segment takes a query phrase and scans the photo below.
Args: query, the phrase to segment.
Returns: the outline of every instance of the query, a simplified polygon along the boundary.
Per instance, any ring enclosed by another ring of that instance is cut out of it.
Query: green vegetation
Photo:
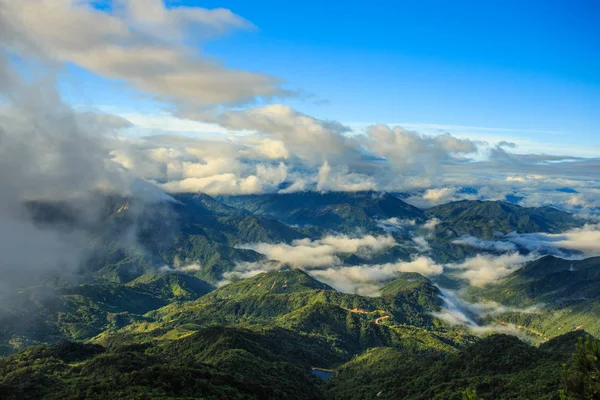
[[[436,234],[441,235],[455,237],[466,235],[490,239],[494,237],[496,232],[507,233],[515,231],[522,233],[532,233],[539,232],[558,233],[570,228],[581,226],[582,222],[575,219],[571,214],[549,207],[527,208],[504,202],[492,201],[471,201],[465,200],[445,204],[427,209],[424,214],[429,218],[438,218],[441,222],[435,228]]]
[[[325,193],[311,192],[304,192],[284,194],[233,196],[223,196],[218,199],[229,205],[246,210],[254,214],[275,218],[288,224],[295,225],[310,225],[327,229],[334,229],[338,231],[354,231],[358,228],[375,228],[378,220],[393,218],[423,220],[423,214],[421,210],[406,203],[393,195],[383,192],[364,191],[366,192],[329,192]]]
[[[117,330],[134,322],[148,321],[144,314],[169,304],[177,304],[181,301],[196,299],[212,290],[212,286],[194,277],[176,273],[144,275],[127,285],[112,283],[85,284],[60,288],[36,287],[21,290],[11,298],[5,298],[3,311],[0,315],[0,336],[2,353],[6,354],[28,345],[40,343],[53,343],[64,339],[87,340],[103,332]]]
[[[515,337],[504,335],[493,335],[481,340],[462,350],[448,353],[414,354],[390,348],[371,349],[342,366],[335,377],[328,382],[328,395],[334,399],[447,399],[456,400],[466,398],[503,399],[558,399],[561,379],[561,366],[569,360],[581,333],[573,333],[555,339],[538,348],[525,344]]]
[[[409,259],[415,252],[413,235],[425,235],[431,248],[428,254],[439,262],[460,260],[477,253],[476,249],[451,243],[462,234],[490,238],[498,232],[557,232],[580,224],[569,215],[550,208],[529,209],[499,202],[457,202],[422,211],[387,193],[310,193],[278,195],[236,196],[215,199],[206,195],[176,195],[175,200],[139,209],[135,201],[115,197],[106,199],[105,226],[92,232],[91,255],[73,280],[46,278],[3,299],[0,322],[0,386],[0,399],[150,399],[464,399],[598,399],[598,342],[583,331],[600,334],[600,257],[571,262],[548,256],[531,263],[499,283],[466,292],[471,300],[487,299],[508,306],[503,313],[490,315],[489,321],[517,324],[530,343],[505,335],[473,336],[466,327],[450,326],[434,316],[444,306],[438,287],[418,273],[399,273],[382,287],[377,298],[339,292],[298,269],[288,267],[223,284],[223,275],[241,263],[266,262],[261,254],[238,245],[257,242],[280,243],[337,232],[381,233],[380,220],[392,218],[416,220],[417,225],[409,231],[392,233],[400,245],[378,254],[349,254],[340,256],[345,264],[383,263]],[[38,223],[88,229],[74,211],[57,204],[28,204]],[[418,226],[428,218],[441,219],[432,231]],[[437,277],[442,286],[451,287],[452,276]],[[332,373],[316,377],[313,368]],[[543,303],[543,309],[520,310]]]
[[[563,375],[566,386],[566,390],[562,392],[561,399],[586,400],[600,398],[600,341],[591,337],[586,337],[585,339],[581,338],[574,353],[572,363],[564,368]]]
[[[566,260],[550,256],[545,256],[524,266],[500,282],[481,289],[471,289],[469,295],[472,300],[489,300],[517,308],[515,311],[494,315],[493,320],[513,323],[539,332],[542,338],[551,338],[573,330],[583,329],[596,336],[600,335],[600,256],[583,260]],[[523,312],[518,310],[537,305],[540,309]]]

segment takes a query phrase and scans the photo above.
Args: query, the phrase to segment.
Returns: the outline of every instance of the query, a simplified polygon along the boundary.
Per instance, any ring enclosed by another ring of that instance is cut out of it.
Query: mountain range
[[[469,286],[454,273],[427,273],[418,263],[459,265],[475,256],[500,257],[508,253],[500,247],[478,248],[456,240],[468,236],[484,241],[503,241],[507,234],[559,233],[583,226],[582,220],[552,207],[528,208],[496,201],[459,201],[422,210],[391,194],[375,192],[300,193],[212,197],[205,194],[182,194],[152,205],[124,197],[101,197],[103,213],[82,219],[82,205],[35,202],[24,206],[37,225],[88,234],[91,238],[84,263],[68,275],[39,276],[30,284],[3,295],[0,319],[0,397],[10,399],[36,398],[61,399],[102,398],[327,399],[460,399],[472,390],[485,399],[558,399],[565,382],[561,374],[563,364],[569,365],[579,340],[600,335],[600,258],[568,260],[549,255],[537,257],[516,245],[510,254],[525,259],[522,267],[483,287]],[[367,296],[337,287],[341,279],[360,279],[378,287],[375,294]],[[278,246],[284,255],[301,250],[307,252],[296,264],[281,260],[263,249]],[[447,316],[460,310],[469,320],[458,324]],[[318,278],[329,268],[336,268],[330,281]],[[315,264],[314,257],[330,256],[330,263]],[[456,301],[447,296],[449,286],[458,294]]]

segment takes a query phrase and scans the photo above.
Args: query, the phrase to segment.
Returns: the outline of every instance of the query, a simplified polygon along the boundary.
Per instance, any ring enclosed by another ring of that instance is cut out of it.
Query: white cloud
[[[386,283],[394,279],[401,272],[416,272],[426,276],[432,276],[442,274],[443,268],[428,257],[422,256],[407,262],[400,262],[383,264],[352,266],[335,267],[324,269],[318,269],[306,271],[317,279],[326,283],[338,290],[349,293],[355,293],[367,296],[378,296],[380,288]]]
[[[514,243],[505,241],[494,241],[486,240],[478,238],[471,236],[465,236],[452,241],[452,243],[472,247],[479,249],[486,250],[504,252],[517,252],[517,247]]]
[[[378,221],[377,226],[383,230],[387,232],[402,232],[408,229],[414,228],[416,225],[416,220],[399,219],[399,218],[394,217],[387,219]]]
[[[413,237],[413,242],[417,251],[421,252],[422,253],[427,252],[431,250],[431,247],[425,237],[417,236],[419,237]]]
[[[393,263],[361,265],[356,266],[340,265],[338,261],[330,263],[321,263],[326,260],[324,253],[304,249],[304,256],[310,260],[303,262],[302,269],[318,280],[328,284],[337,290],[348,293],[354,293],[367,296],[379,296],[381,287],[386,283],[394,279],[402,272],[416,272],[426,276],[434,276],[443,273],[443,267],[437,264],[429,257],[421,256],[409,261],[401,261]],[[261,262],[257,263],[239,263],[234,271],[223,276],[228,281],[235,278],[246,278],[257,274],[281,269],[286,265],[279,263]]]
[[[514,243],[522,246],[532,251],[540,249],[546,252],[560,256],[564,256],[563,250],[571,250],[581,252],[587,257],[600,255],[600,225],[594,224],[588,224],[583,227],[570,230],[560,234],[535,233],[529,234],[523,234],[513,233],[506,235],[506,239]]]
[[[265,255],[268,259],[298,267],[323,267],[335,265],[339,265],[341,262],[338,255],[343,254],[352,254],[357,253],[368,258],[371,254],[383,251],[397,245],[394,239],[390,236],[376,236],[368,235],[358,238],[353,238],[346,235],[340,236],[327,236],[318,240],[303,239],[293,241],[291,245],[283,243],[279,244],[258,243],[244,246]]]
[[[426,229],[433,231],[435,228],[440,222],[440,220],[436,218],[432,218],[432,219],[427,220],[423,226]]]
[[[257,97],[270,97],[288,94],[280,88],[280,80],[271,76],[228,68],[200,54],[185,44],[191,39],[202,37],[199,33],[206,32],[205,38],[236,29],[252,28],[252,24],[227,10],[221,9],[208,10],[197,7],[182,7],[166,8],[161,0],[128,0],[111,12],[94,9],[92,0],[35,0],[21,1],[1,0],[2,11],[0,15],[2,28],[0,40],[14,51],[23,51],[53,60],[71,62],[100,75],[125,81],[135,88],[174,102],[182,106],[206,106],[253,101]]]
[[[482,287],[488,284],[496,281],[508,275],[528,262],[540,257],[538,254],[533,253],[526,255],[522,255],[516,252],[498,256],[486,254],[479,254],[460,263],[446,266],[453,269],[463,270],[458,276],[469,281],[471,285],[478,287]]]

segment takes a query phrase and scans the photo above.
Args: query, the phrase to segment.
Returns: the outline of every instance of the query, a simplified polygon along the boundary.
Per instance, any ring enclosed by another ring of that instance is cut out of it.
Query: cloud
[[[428,257],[420,256],[411,261],[381,264],[369,265],[335,267],[324,269],[309,270],[307,272],[319,280],[330,285],[334,288],[343,292],[350,293],[354,293],[367,296],[378,296],[380,290],[383,285],[397,277],[400,272],[416,272],[426,276],[434,276],[443,273],[443,268]]]
[[[450,325],[460,325],[464,326],[476,335],[485,335],[491,333],[502,333],[517,336],[523,339],[527,338],[526,333],[513,324],[499,323],[483,324],[482,319],[487,316],[508,312],[537,313],[541,308],[541,305],[521,309],[505,307],[496,303],[491,302],[481,303],[470,303],[461,298],[458,292],[439,287],[441,294],[440,296],[444,302],[441,311],[432,313],[432,315]]]
[[[242,110],[225,110],[217,112],[206,112],[186,115],[187,117],[204,121],[216,123],[226,128],[236,130],[248,130],[267,137],[280,143],[292,154],[314,166],[326,161],[347,160],[351,158],[360,158],[360,149],[357,141],[344,135],[350,129],[338,122],[322,120],[303,114],[288,106],[276,104]]]
[[[319,253],[315,258],[314,253],[309,251],[304,254],[309,260],[301,268],[314,278],[325,283],[342,292],[359,294],[366,296],[379,296],[381,287],[386,283],[394,279],[402,272],[416,272],[426,276],[433,276],[440,275],[443,271],[443,267],[435,263],[431,258],[424,256],[417,257],[410,261],[400,261],[393,263],[359,265],[355,266],[341,265],[338,259],[328,264],[319,262],[326,259]],[[235,271],[225,274],[223,284],[232,280],[250,277],[263,272],[267,272],[289,267],[285,263],[260,262],[256,263],[241,263],[237,264]]]
[[[137,200],[131,208],[130,213],[134,220],[139,207],[143,208],[145,204],[170,199],[163,192],[137,179],[133,175],[110,160],[109,154],[112,138],[103,134],[127,124],[122,119],[106,115],[77,113],[61,101],[56,91],[53,75],[28,75],[26,83],[0,48],[0,76],[9,77],[9,82],[0,77],[0,187],[0,272],[2,276],[0,295],[26,285],[42,282],[50,277],[71,278],[90,253],[92,239],[101,233],[107,210],[107,199],[113,196],[126,196]],[[53,207],[72,215],[73,223],[42,223],[46,220],[35,213],[40,203],[51,205],[43,216],[51,219],[55,214]],[[124,229],[120,236],[115,235],[115,241],[130,244],[130,229]]]
[[[323,267],[342,264],[338,255],[343,254],[358,254],[362,256],[367,257],[375,253],[383,251],[397,245],[392,236],[376,236],[368,235],[358,238],[352,238],[346,235],[339,236],[327,236],[318,240],[303,239],[293,241],[292,244],[274,244],[262,243],[246,245],[244,247],[249,248],[265,255],[268,259],[298,267]]]
[[[432,218],[432,219],[427,220],[423,226],[424,228],[428,230],[433,231],[435,228],[440,222],[440,220],[436,218]]]
[[[471,154],[477,152],[477,143],[466,139],[459,139],[449,134],[434,136],[424,135],[398,127],[391,127],[381,124],[371,126],[367,130],[367,134],[370,140],[370,147],[374,153],[389,160],[395,170],[405,170],[409,168],[423,168],[428,175],[438,175],[440,166],[442,162],[459,158],[467,154]]]
[[[227,68],[214,60],[204,56],[186,44],[191,40],[210,37],[236,29],[246,29],[254,27],[251,23],[225,9],[210,10],[196,7],[180,7],[166,8],[162,0],[139,0],[117,1],[112,12],[95,9],[91,0],[40,0],[20,1],[2,0],[0,18],[1,32],[0,39],[10,50],[58,61],[74,63],[99,75],[124,81],[134,88],[172,102],[186,108],[250,102],[259,97],[266,98],[291,94],[280,87],[281,81],[269,75]]]
[[[508,275],[528,262],[540,257],[535,253],[524,255],[515,252],[498,256],[487,254],[479,254],[460,263],[447,265],[448,268],[460,270],[459,277],[468,280],[472,286],[483,287]]]
[[[594,224],[588,224],[583,227],[570,230],[560,234],[537,233],[527,234],[509,233],[505,238],[509,241],[519,245],[531,251],[540,250],[552,254],[560,256],[565,256],[564,250],[570,250],[580,252],[587,257],[600,255],[600,225]]]
[[[378,221],[377,226],[383,230],[387,232],[403,232],[408,229],[414,228],[416,224],[416,220],[399,219],[399,218],[394,217],[387,219]]]
[[[431,250],[431,247],[425,237],[417,236],[419,237],[413,237],[413,242],[417,251],[421,252],[422,253],[427,252]]]
[[[345,265],[340,257],[343,254],[356,254],[364,258],[369,258],[373,255],[389,249],[397,245],[393,237],[389,236],[376,236],[368,235],[360,237],[351,237],[344,235],[338,236],[327,236],[318,240],[303,239],[294,241],[290,244],[271,244],[263,243],[243,246],[265,255],[267,260],[256,263],[240,263],[236,266],[235,271],[223,276],[227,280],[251,276],[261,272],[271,271],[292,266],[302,269],[317,279],[330,285],[336,289],[345,292],[373,296],[379,295],[379,289],[387,282],[394,279],[401,272],[416,272],[426,276],[434,276],[443,273],[443,267],[439,265],[429,257],[423,256],[416,257],[409,261],[399,261],[391,263],[377,264]]]
[[[454,244],[462,245],[484,250],[502,252],[515,252],[518,250],[516,245],[512,242],[500,241],[491,241],[478,238],[471,236],[465,236],[452,241],[453,245]]]
[[[425,192],[422,199],[429,201],[434,204],[439,204],[448,202],[455,199],[454,195],[456,192],[456,188],[441,188],[437,189],[430,189]]]

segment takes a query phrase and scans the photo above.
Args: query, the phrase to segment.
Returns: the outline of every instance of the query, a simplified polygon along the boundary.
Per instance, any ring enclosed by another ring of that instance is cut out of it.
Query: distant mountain
[[[425,215],[429,218],[436,218],[441,221],[435,228],[436,236],[454,238],[460,236],[469,235],[481,238],[494,238],[498,233],[503,234],[515,231],[522,233],[533,233],[537,232],[558,233],[571,228],[581,226],[582,222],[578,220],[570,214],[551,207],[525,208],[514,204],[497,201],[473,201],[465,200],[445,204],[425,210]]]
[[[163,299],[170,302],[177,301],[185,301],[194,300],[214,290],[213,286],[193,276],[175,272],[168,272],[166,273],[159,273],[142,275],[126,285],[153,295],[153,297]]]
[[[194,213],[205,214],[219,216],[244,216],[251,215],[251,213],[242,209],[228,206],[218,201],[209,195],[204,193],[184,193],[172,195],[172,197]]]
[[[30,202],[25,205],[33,220],[44,226],[83,231],[93,239],[90,243],[89,258],[82,267],[82,274],[92,276],[97,280],[126,283],[144,274],[152,272],[165,265],[172,266],[176,264],[198,266],[197,276],[214,283],[220,280],[223,273],[232,270],[237,262],[256,262],[263,256],[251,250],[237,249],[237,245],[249,243],[288,243],[308,236],[276,220],[254,215],[249,212],[228,206],[205,194],[182,194],[174,197],[175,201],[165,201],[149,203],[136,199],[113,196],[97,196],[101,212],[88,215],[81,211],[86,205],[60,202]]]
[[[388,193],[382,192],[366,191],[362,192],[301,192],[282,194],[248,195],[238,196],[221,196],[217,198],[230,206],[244,209],[255,214],[275,218],[287,224],[303,226],[309,225],[327,229],[343,231],[361,228],[372,228],[376,226],[378,220],[393,218],[423,220],[423,214],[421,210]]]

